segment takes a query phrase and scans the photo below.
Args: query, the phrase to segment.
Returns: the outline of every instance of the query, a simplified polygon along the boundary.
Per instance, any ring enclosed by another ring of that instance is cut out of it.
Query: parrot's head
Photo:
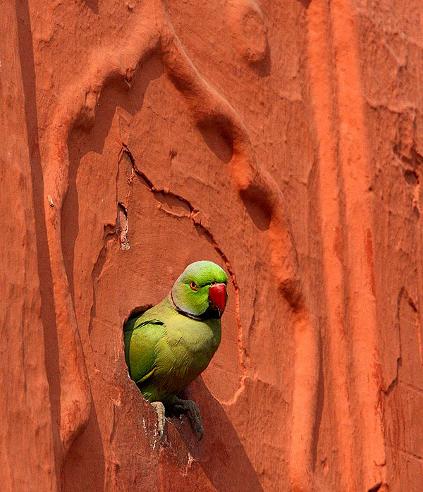
[[[189,265],[179,277],[174,284],[171,290],[170,296],[176,308],[181,312],[194,317],[198,317],[202,319],[215,318],[220,318],[224,311],[227,299],[227,275],[223,269],[218,265],[210,261],[197,261]]]

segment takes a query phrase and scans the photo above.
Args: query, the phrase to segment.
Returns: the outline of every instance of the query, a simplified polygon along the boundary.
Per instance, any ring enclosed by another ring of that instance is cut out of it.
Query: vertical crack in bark
[[[89,322],[88,329],[88,334],[91,335],[93,327],[93,322],[96,315],[96,287],[97,285],[107,259],[107,253],[111,246],[118,236],[117,231],[117,226],[107,225],[104,228],[103,245],[99,253],[95,262],[91,273],[92,285],[92,302],[90,312]]]
[[[118,233],[120,244],[120,248],[123,250],[130,250],[130,245],[128,237],[129,229],[128,216],[128,212],[126,208],[122,202],[118,202],[117,207],[116,230],[117,235]]]
[[[385,396],[389,396],[392,392],[397,386],[399,381],[400,372],[402,364],[402,341],[401,326],[402,322],[401,315],[401,306],[404,300],[410,307],[415,314],[418,319],[419,311],[414,301],[407,290],[405,286],[402,286],[398,295],[397,302],[396,322],[399,335],[399,352],[396,358],[396,370],[395,375],[386,387],[384,389],[381,385],[381,391]],[[420,328],[419,323],[416,323],[417,331],[416,336],[417,340],[420,340]]]

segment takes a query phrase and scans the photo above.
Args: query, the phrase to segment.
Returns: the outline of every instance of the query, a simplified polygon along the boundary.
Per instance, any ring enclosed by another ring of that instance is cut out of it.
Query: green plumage
[[[211,262],[202,261],[191,264],[176,281],[169,296],[137,318],[130,319],[125,327],[125,354],[131,377],[137,384],[146,399],[152,402],[159,401],[170,404],[173,398],[206,368],[220,343],[221,337],[220,311],[215,309],[209,298],[209,290],[214,284],[226,285],[227,277],[224,271],[217,265]]]

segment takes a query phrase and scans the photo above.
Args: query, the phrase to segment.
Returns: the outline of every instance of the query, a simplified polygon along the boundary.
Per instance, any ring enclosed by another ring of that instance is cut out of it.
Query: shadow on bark
[[[103,446],[95,406],[93,406],[91,412],[89,421],[86,429],[74,442],[67,455],[63,473],[63,492],[100,491],[104,489],[105,471],[105,459]]]
[[[56,328],[55,309],[53,298],[53,289],[44,210],[44,184],[41,159],[38,129],[39,125],[36,101],[36,90],[35,67],[30,15],[28,1],[16,2],[16,11],[19,47],[19,57],[21,66],[23,89],[25,97],[24,104],[29,155],[31,164],[32,197],[35,225],[35,238],[37,249],[38,274],[40,283],[41,307],[41,316],[44,334],[46,375],[48,381],[51,419],[53,423],[59,421],[60,405],[60,379],[57,332]],[[55,466],[57,475],[60,468],[60,451],[61,447],[60,438],[57,426],[53,425],[53,438],[55,449]]]
[[[191,398],[199,405],[203,420],[205,433],[203,439],[198,442],[186,417],[182,420],[173,417],[172,421],[185,444],[188,451],[201,468],[215,489],[222,492],[236,491],[253,492],[263,491],[255,470],[245,450],[244,445],[221,404],[211,394],[201,377],[199,377],[186,392],[186,397]]]

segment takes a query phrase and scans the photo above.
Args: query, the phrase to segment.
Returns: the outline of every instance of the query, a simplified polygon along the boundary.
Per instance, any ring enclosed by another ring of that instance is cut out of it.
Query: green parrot
[[[154,406],[158,417],[158,431],[162,437],[165,424],[165,406],[179,412],[183,412],[187,414],[199,440],[203,434],[203,427],[198,406],[191,400],[183,400],[176,395],[205,370],[217,349],[221,339],[221,318],[227,302],[227,275],[221,267],[210,261],[198,261],[189,265],[175,282],[168,295],[158,304],[147,310],[139,317],[130,318],[124,328],[125,354],[130,376],[134,380],[146,399]]]

